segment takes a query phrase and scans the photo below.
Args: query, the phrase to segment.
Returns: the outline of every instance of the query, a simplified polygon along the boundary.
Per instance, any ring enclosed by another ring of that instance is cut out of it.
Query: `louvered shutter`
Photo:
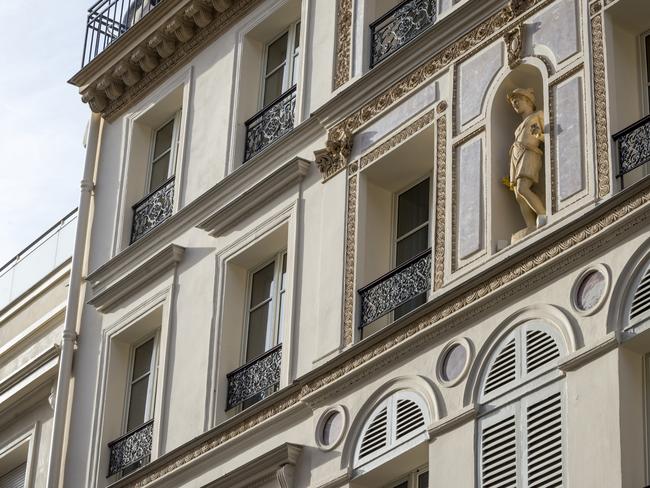
[[[530,328],[526,330],[525,340],[526,358],[526,372],[529,373],[552,361],[560,356],[559,348],[556,341],[550,333],[544,330]]]
[[[355,467],[365,464],[387,453],[397,446],[414,439],[426,433],[426,427],[429,417],[428,409],[422,398],[413,392],[407,391],[399,391],[386,399],[374,409],[362,431],[355,458]]]
[[[528,403],[526,410],[526,448],[527,488],[550,488],[563,486],[563,426],[562,399],[559,390],[549,394],[545,394],[543,399]]]
[[[489,368],[489,372],[486,378],[484,388],[484,394],[488,394],[501,388],[517,379],[517,348],[516,337],[512,336],[497,354],[495,359]]]
[[[15,468],[11,471],[1,476],[0,477],[0,488],[24,488],[25,484],[26,468],[26,463]]]
[[[518,472],[517,457],[517,424],[515,412],[501,412],[497,420],[482,422],[480,437],[480,483],[482,488],[494,488],[517,487]]]
[[[387,446],[389,441],[388,418],[388,409],[385,405],[376,415],[370,424],[364,432],[359,453],[359,458],[366,458],[383,449]]]
[[[632,303],[630,309],[629,320],[632,321],[650,310],[650,266],[645,272],[642,277],[636,288],[632,299]]]

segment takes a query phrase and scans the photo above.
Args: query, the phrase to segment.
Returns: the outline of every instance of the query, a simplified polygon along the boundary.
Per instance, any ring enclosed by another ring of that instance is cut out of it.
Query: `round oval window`
[[[594,308],[599,302],[605,290],[606,284],[606,279],[602,272],[594,270],[589,272],[583,277],[576,290],[575,305],[581,311],[585,312]]]
[[[456,343],[449,348],[444,357],[441,370],[440,371],[441,376],[444,381],[449,382],[456,380],[463,372],[467,361],[467,350],[462,344]]]
[[[332,411],[327,417],[322,425],[321,436],[321,443],[325,446],[330,446],[337,442],[342,433],[343,427],[343,415],[337,411]]]

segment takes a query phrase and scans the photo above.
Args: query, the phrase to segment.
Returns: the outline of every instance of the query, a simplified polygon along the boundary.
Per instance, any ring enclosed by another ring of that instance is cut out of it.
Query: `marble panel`
[[[467,142],[458,148],[457,188],[458,229],[458,254],[460,259],[464,259],[482,249],[483,241],[483,174],[483,139],[479,136]]]
[[[555,156],[557,168],[558,201],[563,201],[574,195],[583,189],[585,184],[584,165],[584,131],[582,83],[582,77],[576,76],[555,87],[555,124],[554,133],[556,137],[555,146]]]
[[[525,25],[525,32],[526,40],[524,44],[526,56],[536,54],[546,55],[557,66],[580,50],[580,39],[577,6],[576,0],[557,0],[530,19]]]
[[[504,63],[504,50],[503,43],[499,41],[484,49],[460,65],[458,70],[459,82],[459,91],[457,99],[459,119],[462,126],[473,120],[481,114],[489,87]]]
[[[435,81],[426,85],[411,96],[393,108],[355,135],[353,145],[351,160],[355,159],[391,132],[419,114],[430,109],[439,97],[438,83]]]

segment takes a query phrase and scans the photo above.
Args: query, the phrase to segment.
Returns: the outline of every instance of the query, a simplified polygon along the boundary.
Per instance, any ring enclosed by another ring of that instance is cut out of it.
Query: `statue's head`
[[[536,110],[536,103],[534,90],[529,88],[517,88],[510,93],[507,97],[508,100],[512,105],[514,109],[518,114],[529,113]]]

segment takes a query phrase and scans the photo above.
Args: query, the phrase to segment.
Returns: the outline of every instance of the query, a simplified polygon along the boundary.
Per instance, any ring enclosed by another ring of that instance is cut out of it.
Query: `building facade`
[[[69,383],[54,407],[67,420],[65,435],[53,438],[52,450],[64,453],[60,466],[51,466],[48,487],[386,487],[643,487],[650,484],[648,393],[650,290],[650,179],[646,177],[650,155],[650,3],[643,0],[103,0],[90,8],[81,70],[71,79],[92,111],[79,214],[78,242],[71,273],[82,278],[68,305],[80,314],[71,318],[60,352]]]
[[[46,232],[0,269],[0,487],[15,488],[45,486],[50,465],[52,437],[55,425],[65,427],[65,419],[56,421],[53,409],[60,382],[60,340],[64,326],[77,214],[74,210]]]

